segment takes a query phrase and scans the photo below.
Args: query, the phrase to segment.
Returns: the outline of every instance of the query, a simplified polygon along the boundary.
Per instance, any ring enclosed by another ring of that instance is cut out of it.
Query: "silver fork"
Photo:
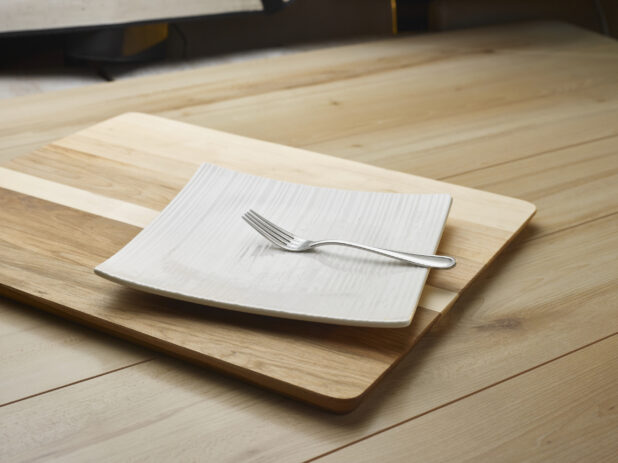
[[[250,210],[241,216],[247,223],[265,238],[273,244],[284,250],[294,252],[300,252],[307,251],[313,248],[326,245],[337,245],[350,247],[360,249],[415,265],[427,268],[446,269],[454,267],[456,263],[455,259],[447,256],[414,254],[395,251],[360,244],[341,240],[327,240],[313,241],[297,236],[290,232],[276,225],[252,210]]]

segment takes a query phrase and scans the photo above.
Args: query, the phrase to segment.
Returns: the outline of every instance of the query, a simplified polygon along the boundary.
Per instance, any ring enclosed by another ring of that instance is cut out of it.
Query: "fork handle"
[[[449,256],[431,255],[427,255],[399,252],[360,244],[346,241],[336,240],[325,240],[313,242],[311,247],[316,247],[326,245],[338,245],[350,247],[367,251],[380,255],[393,258],[398,260],[418,266],[427,268],[446,269],[454,267],[456,263],[455,259]]]

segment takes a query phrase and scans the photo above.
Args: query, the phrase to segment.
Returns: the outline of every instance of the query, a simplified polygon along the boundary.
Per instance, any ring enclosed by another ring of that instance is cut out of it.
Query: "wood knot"
[[[512,330],[519,329],[522,325],[521,319],[513,318],[500,318],[502,319],[497,319],[485,324],[478,326],[477,329],[482,330]]]

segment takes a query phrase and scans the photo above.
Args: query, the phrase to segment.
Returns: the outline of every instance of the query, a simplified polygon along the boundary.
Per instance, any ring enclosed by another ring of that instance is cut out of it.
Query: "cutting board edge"
[[[281,394],[289,398],[312,406],[316,406],[330,412],[341,414],[349,413],[358,407],[363,400],[388,372],[392,370],[410,351],[414,346],[438,320],[441,314],[435,311],[423,308],[418,308],[436,315],[426,326],[415,340],[397,360],[389,365],[372,383],[358,393],[347,397],[324,394],[311,390],[238,366],[182,348],[170,343],[157,344],[156,339],[133,330],[125,329],[105,320],[90,316],[85,316],[81,312],[64,307],[60,304],[0,283],[0,296],[8,298],[17,302],[69,320],[124,341],[154,350],[158,353],[182,360],[201,367],[206,366],[216,371],[222,372],[242,382],[248,382],[264,390]],[[156,358],[154,357],[141,360],[139,364]]]

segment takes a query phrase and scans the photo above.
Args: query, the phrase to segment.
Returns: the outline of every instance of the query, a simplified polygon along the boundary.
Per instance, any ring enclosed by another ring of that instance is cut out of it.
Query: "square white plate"
[[[308,239],[342,239],[402,251],[427,254],[435,254],[451,204],[450,194],[400,194],[332,189],[289,183],[242,173],[204,163],[185,187],[158,216],[127,245],[94,270],[97,274],[110,280],[152,293],[215,307],[273,316],[347,325],[391,327],[401,327],[410,325],[429,270],[350,248],[329,246],[303,253],[286,252],[269,243],[241,219],[243,213],[252,208],[280,226]]]

